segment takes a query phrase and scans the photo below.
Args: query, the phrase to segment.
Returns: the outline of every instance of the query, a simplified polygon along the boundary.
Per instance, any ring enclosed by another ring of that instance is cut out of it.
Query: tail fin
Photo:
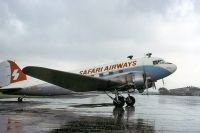
[[[5,61],[1,63],[0,64],[0,87],[2,87],[10,84],[13,83],[25,80],[27,79],[26,75],[25,75],[16,63],[10,60],[6,60],[8,61]]]

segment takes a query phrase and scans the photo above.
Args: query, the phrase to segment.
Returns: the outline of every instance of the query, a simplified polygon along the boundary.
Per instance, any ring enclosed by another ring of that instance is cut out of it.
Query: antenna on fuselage
[[[152,52],[151,54],[150,52],[145,55],[149,58],[152,56]]]
[[[133,55],[130,55],[126,58],[132,59],[133,57]]]

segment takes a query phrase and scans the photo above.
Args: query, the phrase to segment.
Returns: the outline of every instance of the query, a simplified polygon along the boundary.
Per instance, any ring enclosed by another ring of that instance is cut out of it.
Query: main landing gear
[[[115,105],[115,107],[119,107],[120,108],[124,106],[125,102],[125,100],[123,96],[116,96],[113,100],[113,105]]]
[[[126,102],[127,106],[133,107],[135,103],[135,99],[132,95],[131,97],[129,93],[127,99],[126,97]]]
[[[129,94],[129,93],[128,91],[128,96],[129,97],[125,98],[121,95],[120,96],[117,90],[115,93],[115,98],[113,98],[110,96],[106,93],[111,99],[113,99],[113,104],[115,107],[122,108],[126,102],[127,107],[128,106],[133,107],[135,103],[135,98]]]
[[[23,97],[18,97],[17,101],[18,99],[18,102],[21,102],[19,103],[23,102]]]

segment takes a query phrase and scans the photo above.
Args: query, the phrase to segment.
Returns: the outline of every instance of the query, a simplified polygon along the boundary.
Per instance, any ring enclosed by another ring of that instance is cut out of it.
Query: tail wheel
[[[120,108],[124,106],[125,102],[125,100],[123,96],[118,96],[118,98],[116,97],[114,98],[113,103],[115,106],[116,107]]]
[[[18,97],[18,102],[22,102],[23,100],[23,98],[22,97]]]
[[[134,106],[135,102],[135,98],[133,96],[129,96],[126,98],[126,102],[127,106]]]

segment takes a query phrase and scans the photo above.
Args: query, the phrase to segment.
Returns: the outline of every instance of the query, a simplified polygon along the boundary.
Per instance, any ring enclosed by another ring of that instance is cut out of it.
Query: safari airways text
[[[119,63],[110,65],[108,65],[97,67],[92,68],[83,70],[81,71],[80,72],[81,75],[87,75],[99,73],[108,71],[121,69],[134,66],[136,65],[136,61],[134,60],[132,61],[123,62]]]

